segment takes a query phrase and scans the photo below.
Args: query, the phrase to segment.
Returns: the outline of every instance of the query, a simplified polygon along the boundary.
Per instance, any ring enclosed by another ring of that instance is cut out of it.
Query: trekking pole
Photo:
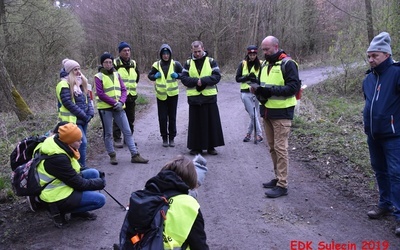
[[[115,198],[105,189],[102,190],[105,191],[118,205],[124,210],[122,211],[127,211],[127,208],[123,205]]]
[[[253,117],[254,133],[254,144],[257,144],[256,126],[256,98],[257,97],[253,96],[253,101],[254,105],[253,110],[253,116],[254,118]]]

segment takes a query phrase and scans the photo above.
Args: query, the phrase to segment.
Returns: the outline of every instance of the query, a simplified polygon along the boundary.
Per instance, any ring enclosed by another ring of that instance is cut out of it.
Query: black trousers
[[[178,101],[178,95],[174,96],[168,96],[166,100],[162,101],[162,100],[157,99],[158,117],[159,123],[160,133],[163,138],[169,137],[169,139],[174,139],[177,133],[176,124],[177,105]]]

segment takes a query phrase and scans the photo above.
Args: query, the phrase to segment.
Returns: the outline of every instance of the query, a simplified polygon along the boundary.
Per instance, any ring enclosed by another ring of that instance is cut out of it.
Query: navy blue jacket
[[[89,122],[94,115],[94,110],[89,94],[85,95],[82,91],[82,94],[77,94],[73,96],[75,103],[73,101],[71,97],[70,90],[69,88],[62,88],[61,90],[60,97],[63,104],[71,113],[77,117],[77,121],[76,124],[79,125],[84,125]],[[81,86],[81,90],[83,91],[83,89]]]
[[[366,134],[375,138],[381,138],[396,137],[400,136],[400,63],[394,63],[391,56],[376,67],[369,70],[367,75],[363,82],[363,89],[365,101],[365,105],[363,113],[364,129]]]

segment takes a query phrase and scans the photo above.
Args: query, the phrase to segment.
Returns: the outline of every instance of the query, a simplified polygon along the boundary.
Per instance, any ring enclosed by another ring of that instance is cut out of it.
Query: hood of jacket
[[[172,51],[171,47],[167,44],[163,44],[160,46],[159,53],[160,59],[162,59],[162,51],[164,50],[168,50],[170,53],[170,61],[172,57]]]
[[[147,181],[145,185],[145,189],[156,192],[159,190],[155,190],[155,189],[152,184],[154,184],[158,187],[160,192],[172,191],[176,191],[182,194],[188,194],[189,186],[185,183],[183,181],[174,171],[170,170],[162,170],[155,176],[151,178]]]

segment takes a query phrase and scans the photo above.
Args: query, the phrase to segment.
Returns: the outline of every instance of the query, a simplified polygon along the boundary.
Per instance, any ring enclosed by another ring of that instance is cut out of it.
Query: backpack
[[[145,250],[164,249],[163,244],[163,226],[169,206],[168,199],[174,195],[169,195],[159,192],[153,192],[145,189],[136,191],[131,194],[129,205],[129,209],[125,217],[120,234],[120,249],[126,250],[128,249],[139,250],[137,249]],[[158,189],[155,184],[152,185]]]
[[[32,159],[35,148],[47,138],[45,135],[40,136],[36,135],[37,136],[32,136],[25,138],[19,142],[13,151],[10,155],[10,163],[12,171],[13,171],[18,167],[26,163],[30,160]]]
[[[25,163],[18,167],[13,171],[12,170],[11,179],[12,186],[14,193],[18,196],[38,196],[45,187],[51,183],[54,179],[47,183],[42,187],[40,184],[40,179],[37,170],[38,164],[43,160],[49,158],[53,156],[42,155],[39,153],[37,153],[34,158]]]

